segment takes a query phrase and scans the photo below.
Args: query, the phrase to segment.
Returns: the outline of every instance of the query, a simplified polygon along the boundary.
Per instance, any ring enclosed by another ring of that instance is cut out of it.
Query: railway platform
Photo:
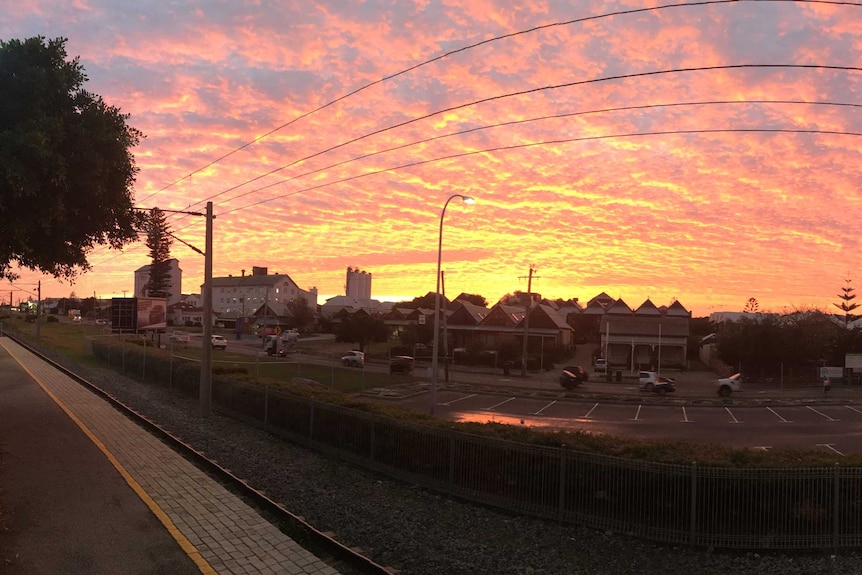
[[[15,575],[79,573],[96,574],[284,574],[337,575],[338,571],[284,534],[257,511],[104,400],[8,338],[0,338],[0,572]]]

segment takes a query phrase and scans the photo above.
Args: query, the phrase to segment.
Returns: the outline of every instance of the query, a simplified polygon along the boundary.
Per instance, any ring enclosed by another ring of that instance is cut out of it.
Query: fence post
[[[559,503],[558,518],[561,523],[564,519],[565,499],[566,471],[566,445],[562,444],[559,449],[560,453],[559,463],[560,467],[559,472]]]
[[[455,431],[453,427],[449,427],[449,452],[448,481],[450,485],[454,486],[455,482],[455,466],[456,462],[455,455],[456,446],[455,441]]]
[[[264,413],[263,420],[264,426],[268,426],[268,393],[269,387],[264,385],[264,390],[265,394],[264,399]]]
[[[834,508],[833,512],[834,516],[833,523],[833,543],[836,554],[839,546],[839,532],[840,526],[839,515],[841,507],[840,506],[840,468],[837,462],[834,465]]]
[[[373,412],[370,416],[370,451],[369,458],[372,463],[374,462],[375,446],[375,424]]]
[[[309,433],[309,442],[313,442],[314,418],[314,406],[315,402],[312,398],[310,401],[309,399],[310,407]]]
[[[697,464],[696,461],[691,464],[691,501],[690,503],[691,507],[690,530],[690,544],[695,544],[696,534],[697,510]]]
[[[169,352],[170,356],[169,361],[169,389],[172,389],[173,364],[174,346],[174,339],[170,338],[169,341]]]
[[[124,376],[125,372],[125,354],[126,350],[125,341],[123,334],[121,334],[120,339],[121,343],[122,355],[122,373]]]
[[[147,349],[148,341],[145,336],[143,340],[143,344],[144,352],[143,350],[142,371],[142,381],[146,382],[146,365]]]

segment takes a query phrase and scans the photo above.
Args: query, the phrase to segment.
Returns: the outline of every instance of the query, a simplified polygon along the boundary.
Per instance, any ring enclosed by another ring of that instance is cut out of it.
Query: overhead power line
[[[862,132],[845,132],[833,130],[806,129],[762,128],[741,128],[737,129],[706,129],[655,131],[569,138],[494,147],[458,153],[426,160],[420,160],[387,168],[376,170],[305,188],[288,193],[222,212],[223,216],[273,201],[293,196],[302,193],[375,175],[434,163],[449,160],[487,153],[574,142],[597,141],[608,139],[671,135],[687,135],[727,133],[781,133],[804,134],[820,134],[850,136],[862,136]]]
[[[495,42],[551,28],[565,26],[619,16],[678,8],[688,8],[722,4],[733,4],[745,2],[764,2],[787,3],[818,4],[860,7],[862,3],[836,0],[704,0],[695,2],[675,3],[649,7],[613,11],[596,15],[549,23],[479,41],[444,53],[363,85],[312,110],[302,114],[283,124],[211,161],[203,166],[164,186],[141,200],[143,202],[184,180],[224,160],[238,152],[299,121],[372,87],[453,55]]]

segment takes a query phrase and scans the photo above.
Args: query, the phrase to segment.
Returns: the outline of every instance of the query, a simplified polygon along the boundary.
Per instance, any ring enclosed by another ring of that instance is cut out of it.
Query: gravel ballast
[[[319,454],[217,413],[206,420],[198,416],[198,402],[153,384],[143,384],[105,369],[86,369],[57,356],[57,360],[207,456],[322,531],[331,532],[344,545],[360,548],[366,556],[405,575],[468,575],[479,574],[556,575],[735,574],[813,575],[818,574],[862,574],[862,557],[857,552],[789,554],[728,552],[655,544],[618,533],[604,532],[527,517],[516,516],[463,502],[387,478]]]

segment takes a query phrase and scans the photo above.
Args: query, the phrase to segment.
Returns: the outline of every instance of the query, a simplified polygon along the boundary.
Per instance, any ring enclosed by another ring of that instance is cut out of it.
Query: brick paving
[[[253,509],[156,438],[116,410],[108,403],[8,338],[1,338],[0,345],[13,357],[88,431],[120,471],[127,473],[134,489],[136,483],[143,492],[139,494],[204,573],[242,575],[255,573],[329,575],[337,575],[338,571],[328,565],[281,532]]]

